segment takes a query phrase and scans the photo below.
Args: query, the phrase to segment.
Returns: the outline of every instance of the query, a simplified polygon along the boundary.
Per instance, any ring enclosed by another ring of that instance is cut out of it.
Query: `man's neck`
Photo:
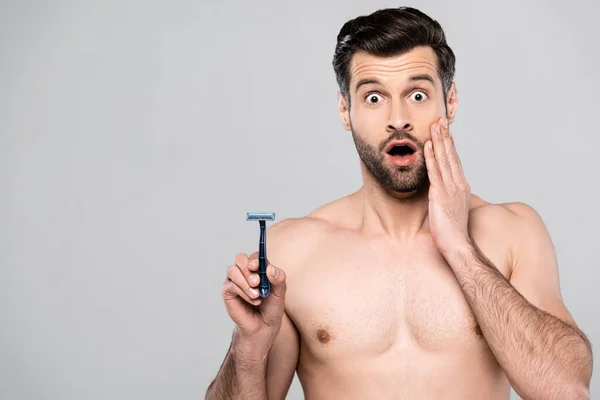
[[[413,238],[425,230],[429,230],[428,219],[428,189],[421,190],[415,193],[406,194],[394,193],[389,192],[378,184],[366,182],[357,194],[363,209],[363,217],[362,228],[367,235],[384,235],[396,239],[403,240]]]

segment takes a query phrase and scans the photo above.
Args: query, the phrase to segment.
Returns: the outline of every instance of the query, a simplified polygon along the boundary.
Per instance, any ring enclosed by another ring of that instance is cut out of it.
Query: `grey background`
[[[361,183],[358,160],[349,132],[344,131],[337,115],[336,86],[331,64],[336,34],[346,20],[384,7],[403,5],[392,1],[228,2],[175,1],[142,2],[126,1],[3,1],[0,6],[0,374],[0,399],[199,399],[223,360],[233,328],[222,304],[219,287],[236,253],[257,250],[257,224],[245,222],[245,211],[276,211],[278,220],[304,215],[318,206],[357,189]],[[550,2],[513,0],[500,2],[460,1],[416,1],[411,3],[440,21],[456,54],[460,105],[453,131],[473,192],[492,202],[525,201],[543,216],[558,251],[563,299],[592,343],[599,343],[597,265],[600,218],[598,184],[599,27],[600,3],[593,1]],[[301,387],[295,379],[288,398],[302,399]],[[600,389],[600,379],[595,372],[591,393]]]

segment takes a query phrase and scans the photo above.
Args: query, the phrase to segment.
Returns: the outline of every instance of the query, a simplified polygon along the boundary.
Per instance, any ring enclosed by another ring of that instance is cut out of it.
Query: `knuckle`
[[[249,273],[249,263],[245,263],[244,265],[240,265],[238,269],[240,270],[243,276],[247,277]]]
[[[275,296],[279,298],[283,298],[285,294],[287,289],[287,285],[285,280],[280,281],[282,282],[277,282],[276,285],[277,289],[278,290],[274,291]]]
[[[463,179],[461,179],[456,185],[458,190],[461,192],[465,192],[470,190],[469,184]]]
[[[221,292],[224,297],[226,294],[230,294],[234,292],[232,286],[233,286],[231,281],[227,281],[223,283],[221,287]]]
[[[247,263],[248,257],[246,253],[238,253],[235,258],[236,264],[240,264]]]
[[[238,268],[234,265],[232,265],[228,267],[227,272],[227,276],[229,277],[233,276],[233,275]]]
[[[286,278],[286,274],[284,270],[280,268],[277,268],[278,272],[278,277],[285,286]]]

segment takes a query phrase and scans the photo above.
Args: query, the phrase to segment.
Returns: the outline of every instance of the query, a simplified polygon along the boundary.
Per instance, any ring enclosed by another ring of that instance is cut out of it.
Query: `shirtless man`
[[[339,112],[346,130],[351,131],[360,157],[364,185],[357,192],[322,206],[306,217],[278,222],[268,230],[269,278],[274,288],[265,300],[257,295],[257,255],[238,254],[221,288],[227,311],[236,325],[230,349],[207,393],[206,399],[285,399],[296,370],[306,399],[508,399],[511,385],[523,399],[588,399],[592,367],[592,349],[562,301],[553,245],[541,217],[524,203],[491,204],[471,194],[448,127],[454,120],[458,104],[454,81],[454,58],[439,24],[415,9],[403,8],[382,10],[346,23],[339,35],[333,64],[340,85]]]

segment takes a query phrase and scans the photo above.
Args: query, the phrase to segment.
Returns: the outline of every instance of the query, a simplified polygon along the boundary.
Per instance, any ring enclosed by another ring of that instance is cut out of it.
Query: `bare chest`
[[[451,269],[433,245],[425,245],[405,251],[375,245],[363,246],[333,246],[324,251],[316,252],[309,263],[294,271],[290,276],[286,298],[286,308],[299,329],[303,344],[314,357],[325,360],[349,355],[370,357],[392,351],[418,348],[425,351],[448,352],[462,351],[483,344],[483,337],[476,320]]]

